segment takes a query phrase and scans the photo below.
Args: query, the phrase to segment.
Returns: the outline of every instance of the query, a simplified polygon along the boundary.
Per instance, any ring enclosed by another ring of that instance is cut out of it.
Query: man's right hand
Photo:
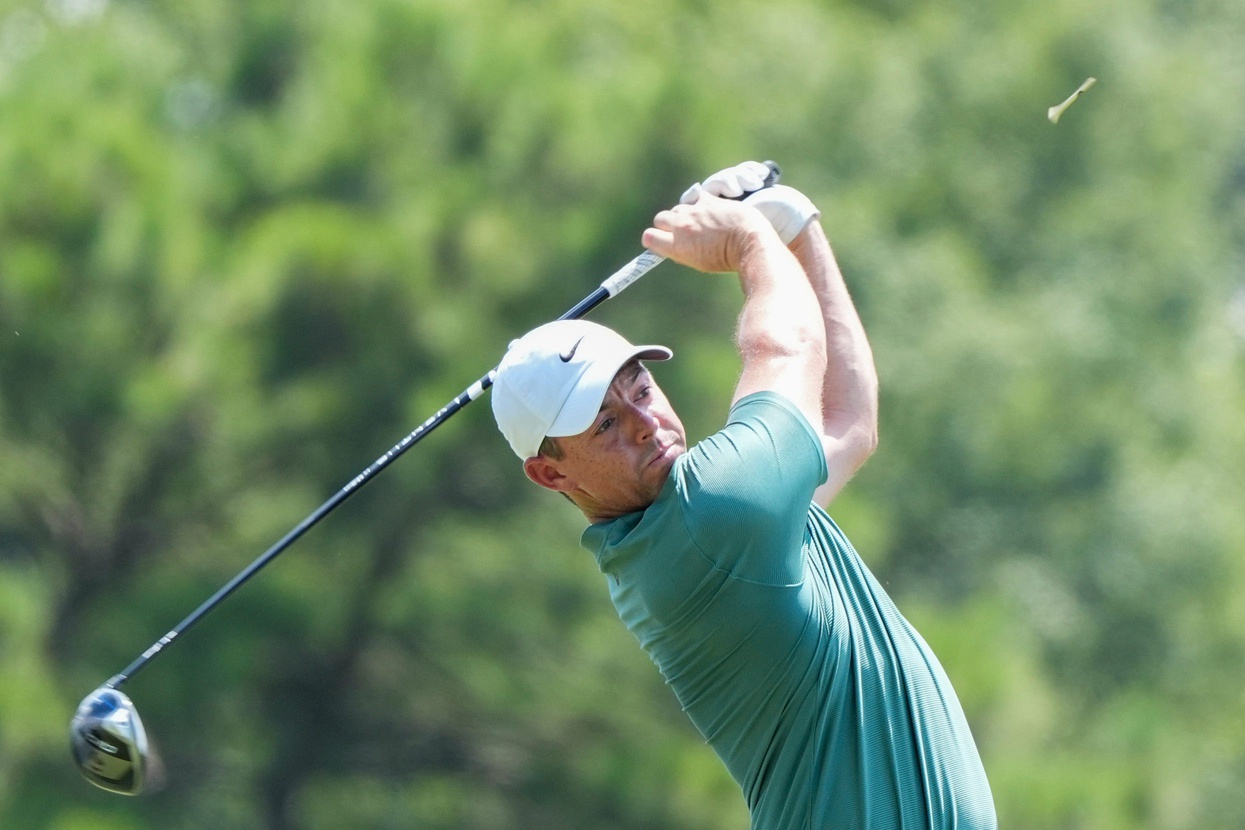
[[[694,204],[682,204],[656,214],[652,227],[643,233],[642,243],[647,249],[687,266],[705,272],[739,272],[741,261],[752,251],[767,244],[780,242],[768,221],[757,209],[748,204],[721,198],[702,190]]]

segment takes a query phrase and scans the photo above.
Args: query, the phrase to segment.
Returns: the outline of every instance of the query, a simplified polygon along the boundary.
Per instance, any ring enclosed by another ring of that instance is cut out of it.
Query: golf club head
[[[114,688],[102,686],[82,700],[70,725],[71,748],[75,762],[86,779],[97,786],[115,793],[136,795],[143,790],[149,775],[149,753],[147,736],[138,714],[129,698]]]

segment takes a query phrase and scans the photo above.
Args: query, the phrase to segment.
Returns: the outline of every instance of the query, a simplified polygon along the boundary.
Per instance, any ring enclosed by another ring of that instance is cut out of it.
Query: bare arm
[[[814,220],[791,242],[791,249],[803,269],[816,296],[825,333],[827,360],[820,393],[822,440],[829,469],[828,480],[814,493],[814,500],[825,508],[877,447],[878,380],[869,343],[821,224]]]
[[[642,241],[647,248],[703,272],[737,272],[745,298],[735,334],[742,361],[742,372],[733,400],[764,390],[778,392],[795,404],[814,425],[822,423],[822,383],[826,372],[826,327],[819,313],[814,281],[808,278],[795,255],[787,249],[767,221],[754,207],[704,194],[695,205],[681,205],[658,214]]]

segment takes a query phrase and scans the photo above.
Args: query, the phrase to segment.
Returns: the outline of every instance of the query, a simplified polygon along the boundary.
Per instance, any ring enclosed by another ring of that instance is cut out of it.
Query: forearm
[[[745,299],[735,334],[743,365],[734,400],[762,390],[778,392],[798,407],[814,425],[822,422],[821,399],[826,363],[825,327],[820,317],[814,285],[763,214],[753,207],[704,193],[692,204],[681,204],[654,216],[654,225],[642,234],[644,247],[701,271],[738,274]]]
[[[704,271],[738,271],[746,298],[736,334],[744,366],[734,400],[764,389],[780,392],[799,407],[814,428],[819,428],[827,466],[827,479],[812,497],[825,507],[877,446],[877,380],[871,349],[812,202],[798,191],[780,184],[754,191],[743,202],[755,213],[742,212],[717,197],[747,191],[746,179],[758,187],[764,174],[762,164],[747,162],[714,175],[684,195],[683,203],[654,217],[655,226],[644,233],[644,246]],[[752,218],[762,218],[769,226],[765,249],[744,257],[736,244],[757,234]]]
[[[828,241],[819,222],[814,221],[791,242],[791,250],[803,268],[817,301],[826,340],[826,368],[821,387],[821,404],[824,434],[831,440],[843,442],[849,452],[860,454],[857,465],[865,460],[877,445],[878,382],[870,345]]]

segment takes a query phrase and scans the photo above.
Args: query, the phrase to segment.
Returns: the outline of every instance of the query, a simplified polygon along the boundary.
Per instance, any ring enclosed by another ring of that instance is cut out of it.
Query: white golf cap
[[[653,345],[635,346],[609,328],[584,320],[563,320],[542,325],[513,342],[498,367],[492,388],[492,407],[498,427],[520,459],[536,456],[543,438],[577,435],[590,427],[618,370],[632,359],[665,360],[673,356],[669,348]]]

